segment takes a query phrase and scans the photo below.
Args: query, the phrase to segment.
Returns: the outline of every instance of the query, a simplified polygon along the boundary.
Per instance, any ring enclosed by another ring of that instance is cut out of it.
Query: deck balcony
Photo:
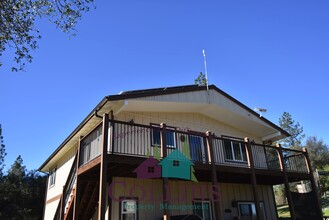
[[[309,162],[307,150],[296,150],[283,148],[279,145],[273,146],[255,143],[247,138],[219,137],[209,132],[204,132],[178,129],[165,124],[155,124],[147,125],[111,120],[104,116],[103,121],[85,136],[80,138],[78,150],[67,181],[63,188],[63,192],[54,219],[83,219],[90,219],[95,211],[94,207],[98,204],[100,216],[104,216],[106,199],[106,187],[114,177],[136,177],[136,173],[132,172],[147,158],[152,157],[161,160],[176,150],[183,154],[194,166],[195,175],[198,181],[210,182],[214,185],[220,182],[251,184],[257,211],[260,210],[259,201],[257,194],[257,185],[268,185],[285,184],[287,190],[290,182],[302,180],[311,180],[313,190],[315,185]],[[290,212],[294,214],[293,202],[289,190],[287,192]],[[220,216],[220,205],[218,201],[214,203],[215,216]],[[164,194],[168,184],[168,179],[163,178],[163,188]],[[165,209],[163,215],[168,215]]]
[[[259,176],[271,176],[272,178],[264,178],[259,180],[267,184],[275,184],[282,183],[281,177],[284,167],[288,176],[293,180],[308,178],[309,170],[305,151],[296,150],[283,148],[279,145],[273,146],[255,143],[251,140],[247,140],[231,137],[219,137],[214,134],[204,133],[197,131],[175,129],[169,125],[162,126],[154,124],[150,125],[145,125],[125,122],[121,121],[109,120],[107,146],[107,152],[109,157],[108,162],[131,163],[138,162],[148,157],[152,157],[162,159],[164,155],[168,155],[175,150],[179,150],[191,160],[195,166],[196,170],[207,171],[212,163],[216,165],[217,170],[224,173],[221,177],[225,178],[224,174],[227,173],[227,178],[233,178],[229,173],[240,173],[239,182],[244,174],[249,174],[251,166]],[[97,159],[101,153],[103,144],[102,123],[80,140],[79,167],[85,170],[93,166],[92,164],[98,164]],[[280,155],[280,150],[283,156],[281,162]],[[248,146],[250,146],[250,151],[248,154]]]

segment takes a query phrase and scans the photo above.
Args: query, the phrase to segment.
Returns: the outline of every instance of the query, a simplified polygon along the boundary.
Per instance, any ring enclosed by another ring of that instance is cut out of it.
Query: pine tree
[[[292,118],[291,114],[284,112],[282,116],[279,119],[279,123],[280,127],[291,135],[291,136],[286,138],[281,141],[281,143],[284,147],[288,147],[297,148],[301,147],[301,143],[305,136],[303,133],[303,127],[298,123],[300,122],[295,122]]]
[[[6,155],[5,148],[5,147],[2,134],[2,128],[0,123],[0,178],[4,177],[3,176],[4,163],[4,159]]]
[[[196,79],[195,78],[194,83],[197,85],[201,85],[203,86],[207,85],[207,80],[205,74],[204,75],[201,71],[200,73]]]

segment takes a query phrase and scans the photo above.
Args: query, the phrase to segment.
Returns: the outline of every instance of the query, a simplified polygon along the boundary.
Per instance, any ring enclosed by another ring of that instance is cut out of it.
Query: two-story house
[[[274,142],[289,136],[287,132],[213,85],[207,86],[190,85],[186,86],[170,87],[123,92],[116,95],[106,96],[50,156],[41,166],[39,170],[49,173],[45,203],[44,219],[97,219],[126,220],[181,219],[230,220],[234,219],[247,220],[278,220],[272,185],[285,184],[291,219],[299,219],[298,206],[289,189],[289,182],[304,180],[311,181],[313,201],[309,219],[321,219],[321,212],[309,161],[307,150],[300,151],[283,148]]]

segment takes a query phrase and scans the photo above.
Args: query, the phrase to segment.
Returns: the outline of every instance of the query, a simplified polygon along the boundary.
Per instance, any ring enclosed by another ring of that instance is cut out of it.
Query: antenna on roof
[[[204,65],[206,78],[206,82],[207,90],[209,90],[208,83],[208,74],[207,70],[206,57],[205,51],[203,48],[202,53],[203,51]]]

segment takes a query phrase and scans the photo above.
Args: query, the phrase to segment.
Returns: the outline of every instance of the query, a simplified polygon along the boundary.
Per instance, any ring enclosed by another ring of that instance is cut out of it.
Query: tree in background
[[[77,22],[81,17],[83,12],[89,11],[90,6],[93,0],[0,0],[0,57],[6,49],[11,48],[15,51],[14,60],[17,65],[12,67],[12,71],[16,71],[23,70],[26,62],[32,62],[31,50],[35,50],[38,46],[37,42],[41,37],[40,33],[36,26],[36,19],[42,17],[46,17],[65,33],[70,33],[71,35],[75,35],[75,27]],[[2,64],[0,61],[0,68]]]
[[[327,144],[326,145],[322,139],[318,140],[317,137],[313,136],[311,136],[307,138],[305,146],[308,150],[308,152],[313,170],[318,169],[322,169],[327,165],[329,164],[329,152]]]
[[[1,179],[3,175],[4,161],[5,155],[6,157],[5,147],[2,134],[2,128],[0,123],[0,179]]]
[[[200,73],[196,79],[195,78],[194,83],[197,85],[201,85],[203,86],[207,85],[207,80],[205,74],[204,75],[201,71]]]
[[[23,164],[23,160],[21,156],[18,156],[14,163],[8,171],[6,176],[3,177],[0,183],[0,219],[42,219],[43,207],[44,206],[45,184],[46,178],[36,173],[36,171],[27,171],[25,166]]]
[[[305,136],[303,133],[303,127],[298,123],[300,122],[295,122],[292,118],[291,114],[284,112],[282,116],[279,119],[279,123],[280,127],[291,135],[291,136],[286,138],[279,142],[285,147],[298,148],[302,147],[301,146],[301,143]]]
[[[303,128],[299,123],[294,121],[292,118],[291,114],[284,112],[280,118],[279,119],[279,123],[280,127],[291,135],[291,136],[284,139],[280,141],[280,143],[283,147],[294,148],[301,148],[302,143],[301,143],[303,139],[305,136],[303,133]],[[284,185],[277,185],[273,187],[276,203],[279,205],[287,203],[286,202],[286,194]],[[294,188],[297,186],[297,182],[291,184],[290,188]]]
[[[319,170],[319,178],[320,186],[322,194],[322,195],[326,195],[326,192],[329,191],[329,175],[328,177],[329,170],[329,164],[328,164],[323,167],[322,168],[320,172]],[[320,175],[321,172],[324,172],[325,174]]]

